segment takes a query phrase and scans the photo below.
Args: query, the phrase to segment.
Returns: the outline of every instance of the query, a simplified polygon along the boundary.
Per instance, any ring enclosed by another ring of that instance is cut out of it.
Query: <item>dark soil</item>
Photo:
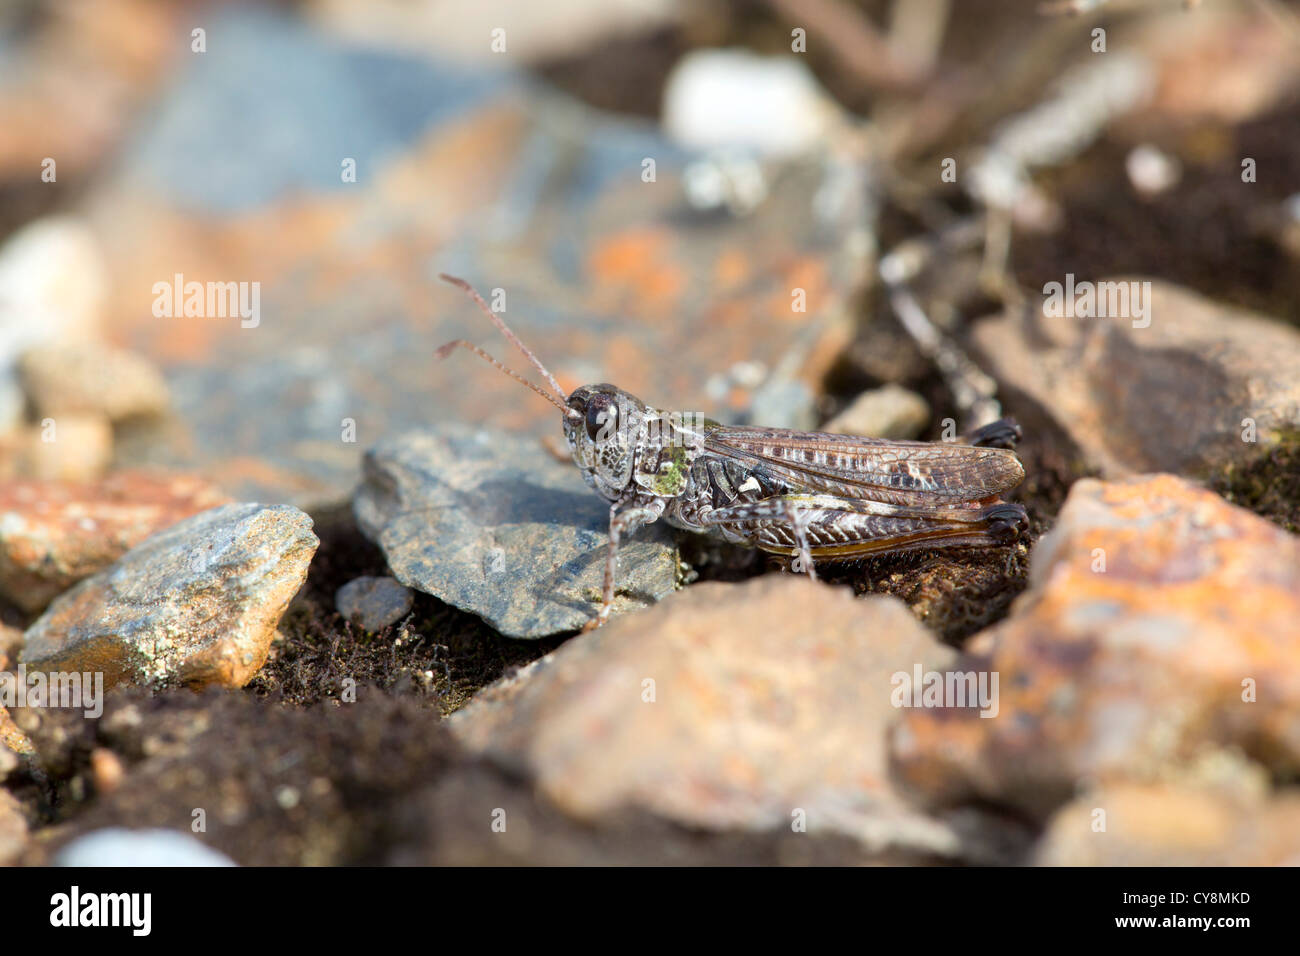
[[[1013,270],[1018,281],[1032,291],[1071,272],[1082,278],[1143,275],[1167,279],[1218,300],[1235,303],[1293,324],[1300,324],[1300,267],[1279,241],[1283,201],[1300,187],[1300,103],[1293,103],[1268,116],[1231,128],[1199,128],[1169,135],[1166,145],[1175,155],[1196,154],[1189,145],[1198,140],[1220,142],[1211,161],[1185,166],[1178,186],[1151,199],[1137,198],[1125,175],[1125,157],[1135,142],[1108,139],[1067,166],[1043,176],[1043,185],[1064,207],[1066,225],[1047,242],[1035,236],[1019,236],[1012,246]],[[1255,158],[1259,172],[1257,182],[1242,182],[1242,157]]]
[[[163,828],[190,833],[242,865],[519,864],[844,864],[862,862],[862,852],[852,840],[791,833],[702,834],[632,811],[590,827],[573,821],[534,795],[532,787],[501,770],[461,753],[435,712],[418,701],[372,689],[360,693],[355,704],[322,703],[310,708],[290,707],[249,694],[170,692],[152,697],[137,689],[111,693],[102,718],[91,721],[72,711],[42,711],[32,733],[42,760],[11,774],[8,784],[42,827],[22,863],[43,864],[75,836],[104,827]],[[98,787],[91,754],[101,763],[113,758],[128,770],[118,785]]]
[[[387,574],[382,553],[361,534],[347,506],[314,514],[315,531],[322,542],[311,564],[307,582],[279,627],[283,636],[274,646],[270,660],[247,689],[255,694],[302,707],[342,699],[348,678],[358,687],[376,688],[415,700],[442,715],[450,714],[469,700],[478,689],[555,648],[561,640],[525,641],[506,639],[476,617],[419,592],[411,613],[403,620],[372,635],[361,631],[335,611],[334,596],[339,587],[358,576]]]
[[[1212,482],[1212,487],[1229,501],[1267,518],[1290,532],[1300,533],[1300,433],[1291,433],[1268,454],[1241,468],[1233,467]]]

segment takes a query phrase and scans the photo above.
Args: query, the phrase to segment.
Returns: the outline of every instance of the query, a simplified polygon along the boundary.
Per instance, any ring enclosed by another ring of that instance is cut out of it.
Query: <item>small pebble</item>
[[[669,75],[664,90],[663,127],[675,141],[695,149],[745,149],[762,156],[791,156],[811,151],[823,144],[830,112],[823,105],[825,96],[812,73],[799,58],[762,56],[738,49],[724,50],[700,50],[685,55]]]
[[[358,577],[338,589],[335,599],[337,609],[344,617],[370,632],[378,631],[396,622],[410,612],[413,601],[413,592],[392,577]]]
[[[1131,150],[1126,159],[1126,171],[1133,187],[1140,195],[1153,196],[1166,192],[1178,184],[1182,173],[1181,165],[1177,159],[1149,144],[1142,144]]]
[[[112,460],[114,436],[111,423],[105,415],[90,413],[49,416],[0,438],[0,478],[28,478],[46,481],[93,481],[103,476]]]
[[[91,769],[96,791],[102,794],[110,793],[117,789],[125,775],[125,770],[120,759],[113,751],[102,747],[94,749],[91,754]]]
[[[0,367],[9,367],[19,354],[30,347],[45,344],[94,341],[101,331],[108,285],[106,264],[97,239],[85,223],[70,216],[52,216],[32,222],[13,234],[0,248]]]

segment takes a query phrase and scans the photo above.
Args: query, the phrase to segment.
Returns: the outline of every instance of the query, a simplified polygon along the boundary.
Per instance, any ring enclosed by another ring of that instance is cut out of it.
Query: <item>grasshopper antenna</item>
[[[567,395],[552,375],[535,355],[488,305],[472,286],[464,280],[441,272],[439,278],[461,289],[471,298],[508,340],[514,344],[542,374],[554,391],[554,395],[547,393],[479,348],[463,340],[455,340],[440,347],[437,352],[438,358],[444,358],[454,347],[465,347],[514,379],[524,384],[555,405],[568,416],[575,417],[579,414],[566,404]]]
[[[559,400],[552,394],[542,389],[519,374],[494,358],[484,350],[464,340],[458,339],[444,344],[437,349],[436,354],[439,359],[445,358],[449,354],[457,347],[462,347],[472,352],[515,380],[531,389],[570,417],[577,417],[578,413]]]

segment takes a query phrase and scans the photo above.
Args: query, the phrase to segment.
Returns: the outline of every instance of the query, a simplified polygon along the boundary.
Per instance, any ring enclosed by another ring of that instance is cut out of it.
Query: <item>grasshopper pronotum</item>
[[[1005,418],[973,433],[966,444],[899,441],[772,428],[727,426],[695,414],[657,410],[612,384],[583,385],[567,395],[540,361],[464,280],[443,274],[440,278],[463,289],[542,375],[552,390],[547,392],[467,341],[455,339],[437,350],[440,358],[464,346],[559,408],[570,452],[588,485],[611,503],[608,548],[601,609],[585,629],[598,627],[608,618],[614,598],[618,545],[623,536],[662,517],[673,526],[795,558],[794,567],[814,576],[814,561],[849,560],[875,554],[947,547],[985,547],[1013,543],[1028,525],[1024,507],[999,499],[1023,480],[1024,469],[1011,447],[1021,434],[1013,421]]]

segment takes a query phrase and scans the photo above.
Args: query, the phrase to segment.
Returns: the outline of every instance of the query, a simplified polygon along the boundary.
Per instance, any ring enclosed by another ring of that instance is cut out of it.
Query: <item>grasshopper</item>
[[[971,434],[964,443],[900,441],[773,428],[728,426],[692,413],[659,410],[612,384],[583,385],[566,394],[551,373],[466,281],[444,274],[439,277],[463,290],[545,378],[549,393],[468,341],[454,340],[437,349],[441,359],[458,347],[468,349],[559,408],[569,451],[587,484],[610,503],[609,535],[601,608],[583,630],[601,626],[610,614],[614,597],[619,541],[638,528],[662,518],[672,526],[793,559],[791,567],[815,577],[814,564],[922,549],[985,547],[1012,544],[1029,525],[1024,507],[999,498],[1022,482],[1025,470],[1012,449],[1021,432],[1012,419],[1002,419]]]

